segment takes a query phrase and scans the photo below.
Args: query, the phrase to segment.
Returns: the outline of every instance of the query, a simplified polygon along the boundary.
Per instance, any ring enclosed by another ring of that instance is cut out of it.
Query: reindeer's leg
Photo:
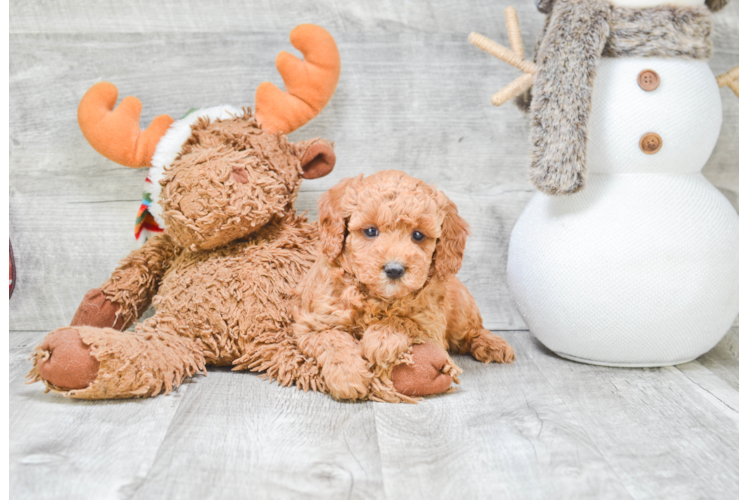
[[[101,328],[113,328],[117,330],[124,330],[134,323],[146,309],[157,291],[160,282],[169,265],[176,255],[176,250],[170,239],[164,235],[156,235],[145,243],[142,247],[131,252],[119,265],[108,280],[99,288],[92,289],[85,295],[71,322],[71,326],[93,326]]]
[[[391,379],[396,391],[407,396],[424,396],[438,394],[445,392],[449,389],[453,381],[452,375],[447,371],[452,368],[448,362],[449,355],[441,348],[432,343],[428,343],[413,345],[411,351],[412,364],[404,363],[396,365],[392,370]]]
[[[483,328],[482,319],[474,299],[467,289],[457,278],[453,278],[448,285],[446,305],[448,313],[447,334],[448,343],[451,351],[463,354],[470,353],[475,359],[487,363],[492,361],[506,363],[514,361],[515,355],[513,348],[502,338]]]
[[[158,315],[138,325],[135,332],[123,332],[112,329],[83,326],[64,327],[50,332],[32,354],[34,366],[28,376],[30,382],[41,381],[51,390],[72,398],[87,399],[113,399],[154,396],[162,392],[168,393],[186,378],[201,370],[205,370],[205,362],[201,348],[195,340],[180,336],[169,327],[169,323],[159,322]]]
[[[380,323],[369,326],[361,339],[362,353],[369,362],[369,367],[375,377],[372,387],[374,395],[386,401],[402,400],[413,401],[409,396],[423,396],[437,394],[447,391],[453,381],[459,383],[457,376],[461,371],[450,358],[444,348],[438,345],[437,339],[430,339],[412,320],[401,318],[388,318]]]

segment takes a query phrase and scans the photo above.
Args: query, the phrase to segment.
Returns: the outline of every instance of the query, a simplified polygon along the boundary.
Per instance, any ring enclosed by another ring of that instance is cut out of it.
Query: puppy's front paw
[[[389,371],[396,364],[405,362],[409,364],[408,350],[410,343],[409,337],[399,332],[391,330],[385,327],[373,326],[367,329],[362,338],[361,342],[361,346],[363,357],[369,361],[370,367],[376,376],[381,376]]]
[[[412,346],[412,364],[402,363],[393,368],[391,378],[395,388],[398,392],[408,396],[424,396],[442,393],[447,391],[458,374],[461,370],[457,367],[444,350],[430,343],[416,345]]]
[[[493,334],[487,330],[486,329],[471,342],[471,353],[476,360],[486,363],[494,362],[503,363],[512,363],[515,359],[515,353],[513,349],[502,337]]]
[[[365,399],[369,392],[371,375],[367,369],[366,362],[362,359],[346,363],[339,362],[333,363],[328,363],[323,366],[321,371],[322,377],[327,388],[332,396],[338,399],[345,400],[350,400]]]

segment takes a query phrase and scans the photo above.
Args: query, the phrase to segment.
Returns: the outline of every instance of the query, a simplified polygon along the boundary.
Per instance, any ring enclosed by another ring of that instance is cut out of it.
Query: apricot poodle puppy
[[[294,333],[301,352],[317,360],[326,387],[333,397],[344,400],[368,399],[395,402],[414,402],[413,397],[446,392],[461,371],[447,352],[468,353],[481,362],[512,362],[516,356],[507,341],[483,328],[482,319],[473,297],[456,276],[461,266],[469,226],[459,215],[455,204],[440,191],[399,171],[383,171],[370,176],[345,179],[322,196],[319,202],[320,236],[320,256],[299,286],[300,303],[295,312]]]

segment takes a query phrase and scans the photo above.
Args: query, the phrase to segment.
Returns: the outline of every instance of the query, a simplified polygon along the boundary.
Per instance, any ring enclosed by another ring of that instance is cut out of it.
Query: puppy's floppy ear
[[[321,196],[318,203],[319,213],[320,243],[323,254],[331,261],[335,260],[342,252],[346,233],[346,220],[350,215],[347,206],[350,203],[348,189],[355,181],[360,180],[363,176],[356,178],[345,178]]]
[[[437,191],[437,199],[445,214],[441,229],[441,236],[437,241],[434,256],[434,265],[437,276],[441,279],[447,279],[457,274],[461,267],[467,238],[470,233],[469,225],[458,213],[457,206],[440,191]]]

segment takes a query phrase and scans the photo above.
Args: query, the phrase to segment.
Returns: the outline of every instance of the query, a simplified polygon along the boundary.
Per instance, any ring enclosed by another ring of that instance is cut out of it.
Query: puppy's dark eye
[[[422,233],[418,231],[414,231],[412,234],[412,238],[416,241],[422,241],[425,237],[426,236]]]
[[[367,238],[374,238],[378,236],[379,232],[377,228],[375,227],[370,227],[363,230],[364,233]]]

